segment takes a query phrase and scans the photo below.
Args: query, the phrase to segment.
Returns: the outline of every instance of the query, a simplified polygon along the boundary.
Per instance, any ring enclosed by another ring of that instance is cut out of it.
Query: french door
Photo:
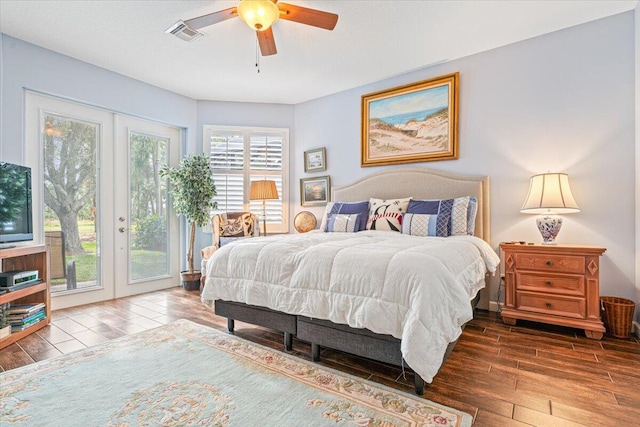
[[[81,104],[28,92],[26,98],[25,164],[32,167],[34,230],[34,240],[50,245],[52,292],[52,305],[55,309],[95,302],[179,285],[179,223],[169,206],[166,181],[159,177],[159,168],[164,164],[175,164],[179,161],[181,130]]]

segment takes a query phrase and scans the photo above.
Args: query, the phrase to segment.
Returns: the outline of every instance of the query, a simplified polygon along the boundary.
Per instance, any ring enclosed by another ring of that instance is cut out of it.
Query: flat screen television
[[[0,244],[12,242],[28,241],[33,239],[32,197],[31,176],[31,168],[4,162],[0,162]]]

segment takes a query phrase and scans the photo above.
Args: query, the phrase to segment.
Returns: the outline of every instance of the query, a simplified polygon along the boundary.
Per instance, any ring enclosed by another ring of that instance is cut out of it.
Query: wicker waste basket
[[[630,334],[635,306],[634,302],[625,298],[606,296],[600,297],[601,303],[601,312],[603,321],[607,331],[607,334],[616,338],[629,338]]]

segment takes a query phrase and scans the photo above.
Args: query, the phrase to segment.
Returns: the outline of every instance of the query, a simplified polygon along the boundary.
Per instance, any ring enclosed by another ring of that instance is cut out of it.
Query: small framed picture
[[[301,206],[314,206],[323,205],[330,201],[330,176],[320,176],[322,177],[304,178],[300,179],[301,195]]]
[[[310,150],[304,152],[304,166],[305,172],[317,172],[326,170],[326,148],[321,148]]]

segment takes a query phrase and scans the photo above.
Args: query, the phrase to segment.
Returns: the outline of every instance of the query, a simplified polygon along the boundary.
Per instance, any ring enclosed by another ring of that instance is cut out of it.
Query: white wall
[[[186,129],[188,148],[195,145],[196,101],[186,97],[72,58],[37,46],[4,34],[0,34],[1,77],[1,106],[2,128],[0,134],[0,160],[18,163],[23,160],[23,130],[24,90],[29,89],[144,118],[180,127]]]
[[[569,174],[574,195],[582,212],[564,216],[564,225],[558,239],[559,243],[578,243],[598,245],[608,248],[601,262],[601,293],[635,299],[638,294],[634,284],[636,279],[634,180],[634,14],[629,12],[514,44],[447,63],[415,71],[296,106],[295,182],[305,176],[302,159],[304,150],[326,146],[328,170],[333,186],[340,186],[385,168],[360,168],[360,97],[364,94],[453,72],[460,71],[459,146],[460,156],[458,160],[417,164],[426,167],[461,173],[489,175],[491,179],[491,245],[496,248],[499,242],[512,240],[541,241],[534,217],[519,212],[528,188],[529,176],[546,171],[565,172]],[[296,212],[307,209],[300,207],[299,193],[295,193]],[[320,218],[322,208],[309,209]],[[494,280],[491,296],[494,300],[497,289]]]

